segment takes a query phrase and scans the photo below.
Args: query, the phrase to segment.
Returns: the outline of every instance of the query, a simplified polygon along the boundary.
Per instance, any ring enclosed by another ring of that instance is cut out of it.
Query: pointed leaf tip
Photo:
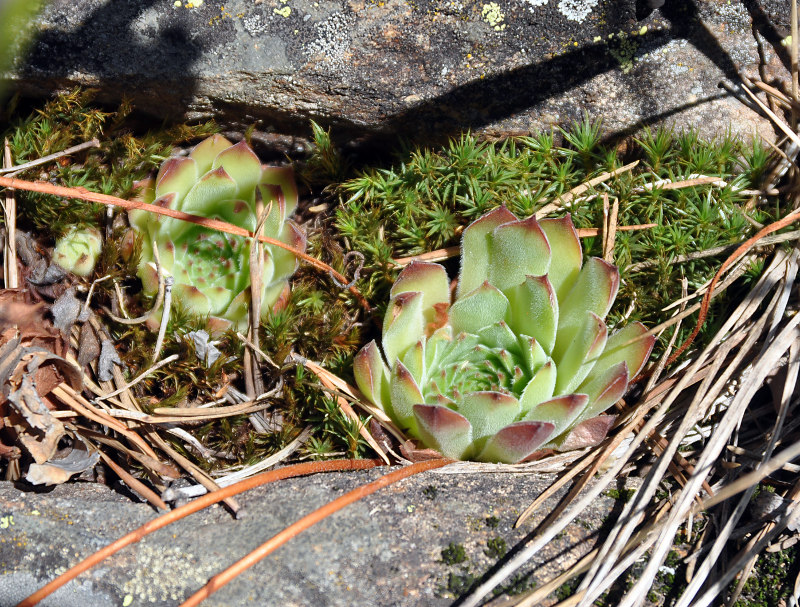
[[[462,235],[461,252],[461,266],[457,291],[458,297],[470,292],[477,288],[484,282],[489,279],[490,255],[490,235],[495,228],[506,223],[517,221],[517,217],[504,206],[500,206],[479,218],[467,227]]]

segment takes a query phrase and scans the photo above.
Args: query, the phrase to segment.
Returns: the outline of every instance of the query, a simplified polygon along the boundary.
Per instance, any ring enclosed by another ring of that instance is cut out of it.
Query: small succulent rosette
[[[52,261],[64,269],[76,275],[87,278],[93,271],[102,248],[102,237],[100,232],[97,228],[72,226],[61,238],[57,239],[53,254]]]
[[[408,434],[449,458],[508,463],[519,463],[541,449],[568,450],[596,444],[605,437],[615,417],[601,414],[623,396],[632,377],[638,373],[649,357],[654,341],[641,323],[633,322],[609,336],[604,320],[619,290],[618,268],[596,257],[583,261],[582,247],[570,217],[520,220],[503,206],[474,221],[463,233],[460,274],[453,302],[446,270],[440,264],[415,262],[404,269],[394,284],[383,326],[382,349],[372,340],[355,357],[354,374],[361,392]]]
[[[145,181],[138,197],[141,201],[200,216],[224,221],[253,232],[256,228],[260,208],[270,208],[262,233],[301,251],[305,251],[306,237],[298,226],[288,218],[297,206],[298,194],[292,170],[284,167],[264,167],[252,149],[244,142],[233,144],[222,136],[214,135],[197,145],[187,157],[171,157],[163,163],[156,178]],[[138,271],[146,293],[150,295],[157,293],[158,279],[152,243],[156,242],[161,268],[174,277],[173,296],[194,313],[225,321],[239,328],[246,327],[250,300],[250,239],[213,230],[191,223],[141,210],[131,210],[129,214],[130,223],[143,239],[142,253]],[[295,254],[276,246],[264,245],[265,255],[261,280],[262,313],[266,313],[287,289],[289,279],[297,267]]]

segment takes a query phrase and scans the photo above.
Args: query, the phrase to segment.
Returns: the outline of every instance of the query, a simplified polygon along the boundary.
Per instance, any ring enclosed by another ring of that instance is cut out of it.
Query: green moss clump
[[[462,227],[498,205],[505,205],[519,217],[529,216],[575,187],[635,160],[639,165],[588,189],[557,212],[570,212],[577,228],[597,228],[603,225],[603,194],[619,204],[618,226],[656,224],[648,229],[616,232],[614,260],[620,269],[622,281],[616,305],[609,318],[612,324],[624,318],[655,326],[670,316],[662,309],[681,297],[681,280],[686,278],[690,294],[708,282],[726,256],[721,253],[703,258],[681,259],[697,252],[738,243],[755,232],[754,223],[767,223],[780,213],[774,199],[761,206],[745,204],[750,200],[748,190],[758,189],[771,154],[761,143],[745,143],[729,133],[713,141],[702,140],[695,131],[645,130],[640,138],[626,142],[625,148],[602,141],[600,125],[585,119],[564,131],[491,143],[467,134],[440,149],[419,148],[409,153],[390,168],[371,168],[340,185],[336,224],[346,249],[358,250],[367,257],[359,288],[379,306],[388,299],[387,293],[400,268],[392,260],[459,244]],[[710,335],[728,303],[725,296],[715,299],[701,337]],[[666,184],[690,180],[700,175],[717,177],[728,185],[701,185],[671,189]],[[601,238],[582,238],[586,255],[603,256]],[[759,273],[756,266],[742,279],[742,288]],[[678,340],[685,338],[694,326],[688,319]],[[662,346],[670,337],[668,332],[662,335]]]

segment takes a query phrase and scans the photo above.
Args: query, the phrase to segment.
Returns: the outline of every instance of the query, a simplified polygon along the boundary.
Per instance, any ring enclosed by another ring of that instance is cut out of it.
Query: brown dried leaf
[[[12,406],[24,419],[29,427],[21,429],[18,439],[38,464],[43,464],[55,455],[59,441],[65,434],[64,426],[59,420],[51,415],[50,411],[39,395],[30,374],[25,374],[21,380],[19,389],[11,391],[7,397]],[[31,428],[36,432],[30,432]]]

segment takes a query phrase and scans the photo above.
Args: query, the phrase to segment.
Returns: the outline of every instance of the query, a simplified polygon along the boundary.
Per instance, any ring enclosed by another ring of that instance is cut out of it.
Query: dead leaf
[[[34,459],[36,463],[43,464],[55,455],[59,441],[65,434],[65,429],[63,425],[58,419],[51,415],[50,411],[39,395],[32,379],[32,374],[25,374],[22,378],[18,389],[11,391],[8,395],[8,400],[16,411],[20,414],[27,424],[27,427],[18,427],[18,440]]]
[[[70,450],[66,457],[51,460],[43,464],[34,463],[29,466],[25,479],[32,484],[37,485],[41,484],[50,485],[60,484],[70,479],[73,475],[81,473],[94,467],[100,458],[100,454],[96,452],[90,452],[82,442]]]

